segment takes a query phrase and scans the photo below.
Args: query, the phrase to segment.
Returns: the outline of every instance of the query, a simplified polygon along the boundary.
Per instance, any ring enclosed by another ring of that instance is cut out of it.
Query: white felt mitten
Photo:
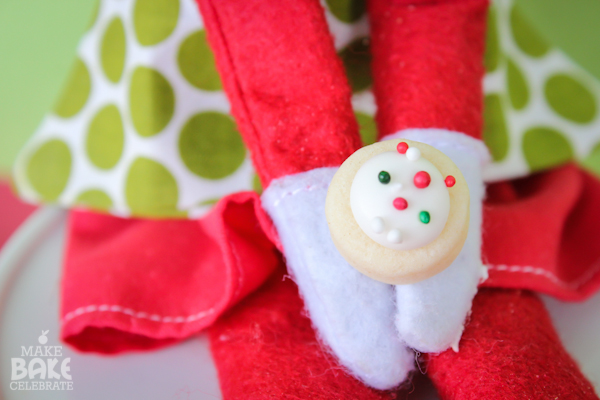
[[[465,243],[459,255],[447,269],[428,279],[409,285],[399,285],[395,286],[397,303],[396,324],[401,338],[409,346],[421,352],[435,353],[443,351],[451,347],[456,351],[472,301],[476,293],[479,282],[487,276],[487,271],[481,261],[481,239],[482,205],[485,189],[482,177],[482,168],[489,160],[489,154],[483,143],[464,134],[438,129],[410,129],[386,136],[382,140],[396,139],[400,138],[417,141],[433,146],[451,158],[461,171],[468,185],[470,194],[470,209],[469,232]]]
[[[348,264],[338,252],[331,239],[325,215],[325,201],[329,184],[338,168],[321,168],[298,174],[287,176],[273,181],[262,195],[262,204],[273,220],[282,243],[288,268],[297,284],[317,333],[350,372],[370,386],[379,389],[390,389],[402,383],[414,366],[414,353],[400,342],[394,326],[395,307],[393,286],[376,281],[362,274]]]

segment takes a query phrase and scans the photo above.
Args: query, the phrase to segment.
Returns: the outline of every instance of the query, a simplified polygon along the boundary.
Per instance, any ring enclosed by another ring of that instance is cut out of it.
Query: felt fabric
[[[487,0],[467,0],[401,1],[373,0],[368,2],[369,18],[371,26],[371,42],[373,79],[373,91],[377,101],[378,110],[376,119],[380,137],[406,128],[440,128],[466,133],[476,138],[481,138],[482,116],[482,80],[484,71],[482,62],[484,49],[487,6]]]
[[[232,110],[244,139],[251,152],[253,161],[264,188],[272,179],[321,167],[338,166],[361,145],[350,101],[351,91],[345,78],[342,63],[337,57],[320,4],[313,0],[283,0],[279,1],[241,0],[228,1],[198,0],[221,76],[231,104]]]
[[[457,351],[462,331],[479,283],[487,277],[487,268],[481,264],[481,244],[482,202],[485,192],[481,168],[489,162],[489,153],[481,141],[460,133],[434,129],[410,129],[386,136],[382,140],[402,138],[419,141],[433,146],[451,158],[461,171],[469,187],[470,199],[469,232],[461,252],[448,268],[428,279],[409,285],[399,285],[395,286],[397,310],[395,321],[400,337],[409,346],[420,352],[441,352],[451,347]]]
[[[474,301],[470,323],[465,328],[458,353],[450,350],[438,355],[428,355],[427,372],[443,400],[514,399],[598,399],[591,384],[580,372],[577,365],[564,349],[552,325],[550,318],[541,301],[529,291],[481,289]]]
[[[394,328],[394,316],[395,310],[393,286],[371,279],[348,264],[333,244],[325,214],[325,202],[328,186],[338,168],[322,168],[273,180],[262,196],[262,204],[272,219],[279,235],[290,274],[299,287],[301,295],[317,333],[344,366],[354,375],[371,387],[384,390],[398,386],[414,367],[414,353],[402,344]]]
[[[217,368],[224,400],[239,399],[313,399],[317,400],[346,399],[377,400],[402,398],[397,391],[379,391],[368,387],[348,373],[315,335],[311,322],[304,313],[304,306],[298,294],[296,285],[279,270],[267,283],[221,318],[209,330],[212,352]],[[403,396],[413,388],[408,384]]]
[[[62,282],[61,315],[61,339],[79,350],[106,353],[153,348],[186,338],[211,324],[227,309],[258,287],[281,261],[272,242],[263,232],[271,232],[270,222],[260,210],[260,201],[255,192],[243,192],[222,199],[205,218],[198,220],[154,220],[124,219],[96,213],[74,211],[70,214],[68,243]]]

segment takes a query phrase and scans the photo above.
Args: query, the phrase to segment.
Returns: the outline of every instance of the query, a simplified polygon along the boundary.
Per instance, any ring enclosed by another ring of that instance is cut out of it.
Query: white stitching
[[[331,179],[339,167],[323,167],[287,176],[274,180],[264,192],[261,197],[263,202],[266,201],[274,207],[277,207],[286,197],[295,195],[302,192],[309,192],[315,190],[323,189],[327,190],[330,184]]]
[[[329,183],[321,183],[323,184],[311,185],[306,187],[302,187],[294,190],[292,191],[288,191],[281,194],[278,199],[277,199],[273,202],[273,206],[277,207],[281,202],[286,197],[295,195],[301,192],[308,192],[319,189],[326,189],[329,187]]]
[[[592,268],[589,268],[584,275],[571,282],[567,282],[561,279],[553,273],[542,268],[530,266],[510,266],[501,264],[499,265],[487,265],[488,269],[493,270],[507,272],[516,272],[536,275],[545,277],[558,285],[568,289],[577,289],[581,286],[589,281],[596,273],[600,271],[600,259],[591,265]]]
[[[68,313],[63,317],[62,321],[67,322],[81,315],[96,312],[111,312],[124,314],[137,319],[146,319],[157,322],[168,323],[181,323],[192,322],[212,314],[216,311],[214,308],[192,315],[186,317],[182,316],[171,317],[171,316],[162,317],[156,314],[149,315],[147,312],[137,312],[129,308],[124,308],[117,305],[108,305],[104,304],[99,306],[93,305],[78,308]]]

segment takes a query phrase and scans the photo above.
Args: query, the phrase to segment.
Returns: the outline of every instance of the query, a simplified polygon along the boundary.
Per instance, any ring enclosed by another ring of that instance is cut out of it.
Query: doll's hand
[[[459,254],[447,268],[438,274],[419,282],[408,285],[395,285],[397,311],[395,321],[401,339],[409,346],[421,352],[438,353],[451,347],[457,352],[465,321],[471,309],[471,302],[477,291],[478,283],[487,277],[487,270],[481,263],[481,237],[482,205],[485,189],[482,177],[483,167],[490,159],[486,148],[482,143],[463,134],[434,129],[416,129],[403,131],[383,138],[387,140],[397,137],[419,141],[430,145],[441,151],[452,160],[460,170],[468,186],[470,196],[468,236]]]
[[[332,242],[325,216],[325,200],[329,183],[338,168],[321,168],[279,179],[272,182],[262,195],[263,207],[270,215],[278,231],[285,255],[288,269],[298,286],[311,319],[319,336],[331,349],[343,365],[354,375],[370,386],[380,389],[390,389],[402,383],[414,367],[414,353],[401,343],[394,326],[394,290],[393,286],[371,279],[350,266],[337,250]]]

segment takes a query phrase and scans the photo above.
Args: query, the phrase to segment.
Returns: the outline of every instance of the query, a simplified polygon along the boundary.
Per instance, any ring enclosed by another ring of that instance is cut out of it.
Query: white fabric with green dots
[[[173,217],[192,217],[202,214],[220,197],[235,191],[252,189],[255,175],[246,150],[229,111],[230,107],[220,82],[197,7],[193,0],[145,0],[129,1],[108,0],[100,2],[93,24],[80,42],[77,60],[66,90],[53,111],[47,115],[38,131],[18,160],[15,173],[17,188],[27,200],[57,202],[66,206],[78,204],[124,216]]]
[[[246,149],[229,112],[230,107],[220,82],[197,7],[193,0],[101,0],[91,27],[81,40],[74,68],[63,95],[22,152],[15,167],[15,183],[22,196],[29,201],[57,203],[69,207],[77,205],[118,215],[160,218],[195,218],[207,212],[215,201],[229,193],[260,188]],[[585,160],[600,141],[600,120],[597,109],[600,96],[600,82],[559,50],[546,43],[525,20],[511,0],[496,0],[490,10],[486,59],[484,139],[495,161],[487,171],[487,180],[509,179],[558,165],[572,158]],[[373,118],[376,108],[370,86],[368,24],[363,0],[325,0],[326,16],[353,90],[353,104],[365,144],[375,142],[376,130]]]

